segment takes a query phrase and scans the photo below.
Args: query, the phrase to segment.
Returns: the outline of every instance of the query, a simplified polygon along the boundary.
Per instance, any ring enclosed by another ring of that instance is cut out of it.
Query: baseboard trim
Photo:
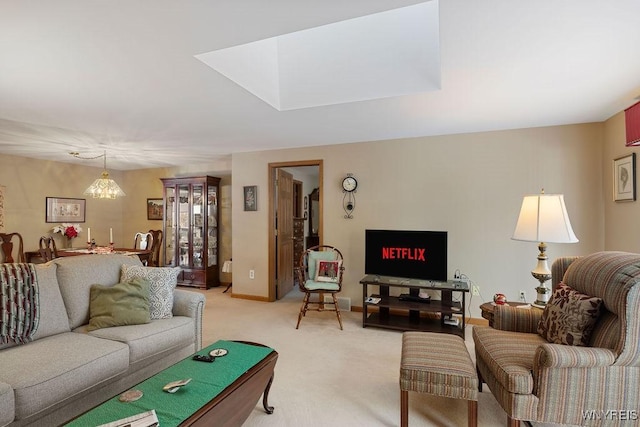
[[[235,298],[249,300],[265,302],[269,302],[269,301],[268,297],[264,297],[252,295],[240,294],[233,292],[230,297]]]

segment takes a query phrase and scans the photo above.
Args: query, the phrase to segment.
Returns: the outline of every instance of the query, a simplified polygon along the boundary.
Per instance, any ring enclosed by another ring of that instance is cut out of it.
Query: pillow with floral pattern
[[[564,344],[578,346],[588,346],[591,334],[596,322],[600,315],[602,299],[581,293],[563,283],[560,283],[547,304],[538,325],[537,333],[551,343]]]

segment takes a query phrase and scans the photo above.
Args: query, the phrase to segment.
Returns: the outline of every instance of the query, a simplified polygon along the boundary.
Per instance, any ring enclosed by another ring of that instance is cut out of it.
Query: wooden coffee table
[[[278,353],[273,350],[267,357],[244,374],[217,396],[181,424],[179,426],[196,426],[200,427],[219,426],[239,426],[244,423],[254,408],[261,395],[263,396],[262,402],[265,413],[273,414],[274,408],[268,405],[268,396],[273,380]],[[260,345],[254,343],[245,344]]]
[[[140,400],[129,403],[119,402],[117,396],[89,411],[70,422],[70,426],[94,425],[114,421],[112,418],[104,420],[105,414],[116,412],[122,418],[155,409],[161,425],[196,426],[200,427],[223,426],[241,426],[254,409],[261,395],[263,395],[262,404],[267,414],[273,413],[274,408],[268,404],[268,396],[273,379],[278,353],[274,350],[260,344],[234,341],[217,341],[221,348],[234,346],[224,358],[231,358],[241,350],[238,345],[258,346],[265,349],[265,356],[252,365],[245,362],[248,368],[232,382],[208,400],[206,391],[212,391],[206,384],[209,379],[224,384],[221,378],[227,371],[218,359],[213,364],[192,361],[190,357],[160,372],[132,388],[144,390],[144,395]],[[180,414],[169,412],[169,407],[163,407],[162,399],[180,398],[181,392],[186,406],[194,395],[204,404],[196,408],[193,413]],[[182,374],[186,373],[194,379],[181,390],[172,395],[162,391],[162,385],[166,383],[166,378],[169,373],[173,376],[177,367]],[[201,381],[206,389],[203,393],[197,393],[196,382]],[[163,408],[165,416],[173,416],[170,421],[163,422]],[[196,354],[205,354],[213,345]],[[216,370],[215,363],[219,364],[220,370]]]

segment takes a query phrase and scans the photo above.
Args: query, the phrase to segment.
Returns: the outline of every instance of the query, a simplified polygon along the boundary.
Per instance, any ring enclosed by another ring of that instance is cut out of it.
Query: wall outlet
[[[250,271],[249,269],[249,279],[255,279],[255,270],[251,269]]]
[[[475,285],[473,286],[472,287],[472,295],[475,296],[479,296],[480,293],[479,286]]]
[[[526,302],[526,295],[525,291],[521,290],[519,292],[519,301],[524,302]]]

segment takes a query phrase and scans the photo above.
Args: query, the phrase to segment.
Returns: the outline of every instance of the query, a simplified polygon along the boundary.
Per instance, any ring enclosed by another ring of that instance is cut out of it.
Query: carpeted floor
[[[398,380],[402,332],[372,328],[362,328],[361,313],[351,312],[342,313],[344,330],[340,330],[334,313],[309,312],[303,319],[299,330],[295,330],[302,294],[296,289],[280,301],[268,303],[231,298],[231,292],[223,293],[225,286],[201,291],[208,298],[204,316],[203,345],[207,345],[219,339],[252,341],[270,346],[279,353],[274,382],[269,397],[269,403],[276,408],[272,415],[267,415],[259,403],[244,426],[274,427],[293,426],[398,426],[400,401]],[[467,402],[414,393],[410,393],[409,410],[409,426],[467,426]],[[485,385],[478,402],[479,427],[506,426],[506,416]],[[466,341],[470,354],[474,357],[471,327],[467,326]]]

